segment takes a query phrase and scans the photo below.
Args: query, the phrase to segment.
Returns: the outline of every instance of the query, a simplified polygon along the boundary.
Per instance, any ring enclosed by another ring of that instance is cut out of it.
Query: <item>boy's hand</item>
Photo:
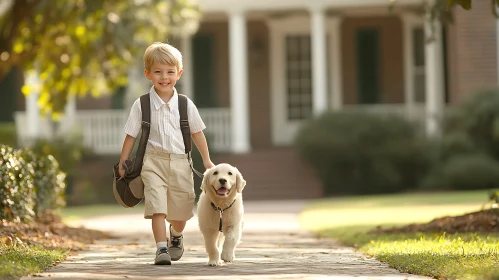
[[[120,162],[119,165],[119,173],[120,177],[124,177],[125,173],[125,170],[122,165],[122,162]]]
[[[203,162],[205,169],[209,169],[215,166],[213,162],[210,160],[209,161],[205,161]]]
[[[125,169],[121,168],[119,168],[119,173],[120,177],[124,177],[125,173]]]

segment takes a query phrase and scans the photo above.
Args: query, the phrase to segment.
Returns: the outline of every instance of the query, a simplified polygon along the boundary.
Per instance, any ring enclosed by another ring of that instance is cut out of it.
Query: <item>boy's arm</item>
[[[203,164],[206,169],[208,169],[214,167],[214,165],[210,158],[207,142],[204,134],[203,131],[199,131],[199,132],[192,134],[192,139],[198,149],[203,160]]]
[[[124,141],[121,154],[119,165],[119,173],[121,177],[123,177],[125,171],[122,166],[122,163],[129,158],[129,156],[134,146],[136,140],[137,139],[127,134]]]

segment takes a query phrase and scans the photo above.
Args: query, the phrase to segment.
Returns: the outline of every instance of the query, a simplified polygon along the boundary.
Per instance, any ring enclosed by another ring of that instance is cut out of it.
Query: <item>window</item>
[[[299,120],[309,118],[312,113],[312,83],[311,60],[311,52],[310,48],[311,44],[309,35],[291,35],[286,37],[286,76],[288,119],[291,120]]]
[[[375,104],[380,102],[380,46],[379,31],[376,29],[367,28],[369,29],[358,29],[356,36],[356,45],[357,67],[357,87],[358,103],[363,104]]]

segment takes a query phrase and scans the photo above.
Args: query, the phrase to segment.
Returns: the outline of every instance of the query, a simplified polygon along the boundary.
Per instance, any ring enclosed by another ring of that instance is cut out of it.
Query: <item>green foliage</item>
[[[499,91],[495,89],[487,89],[473,93],[459,105],[449,108],[444,120],[442,137],[435,140],[431,151],[434,156],[433,168],[427,175],[422,184],[422,188],[435,189],[486,189],[499,187]]]
[[[143,55],[146,46],[155,41],[166,40],[167,35],[194,32],[199,16],[198,8],[187,0],[174,0],[170,1],[158,0],[121,0],[105,1],[83,0],[74,1],[60,0],[16,0],[6,2],[1,6],[7,10],[0,11],[0,52],[2,59],[0,66],[0,77],[4,76],[12,66],[18,66],[25,70],[37,70],[40,75],[41,88],[37,89],[29,86],[22,87],[25,94],[38,90],[41,94],[39,101],[44,112],[58,113],[62,111],[69,95],[96,95],[107,94],[126,84],[127,71],[134,62]]]
[[[2,144],[12,146],[16,146],[16,138],[17,140],[15,124],[13,123],[0,123],[0,144]]]
[[[471,154],[469,155],[465,155],[455,156],[444,162],[440,165],[432,169],[422,184],[422,188],[431,189],[446,189],[461,190],[484,189],[499,188],[499,163],[491,158],[481,154]]]
[[[471,93],[467,99],[459,105],[452,109],[445,120],[444,131],[444,136],[449,134],[458,133],[462,133],[468,137],[473,142],[474,146],[478,148],[485,153],[493,157],[494,159],[499,160],[499,89],[486,89],[475,93]]]
[[[295,144],[302,158],[314,167],[325,186],[325,195],[338,193],[355,194],[384,193],[401,191],[417,186],[420,179],[429,167],[430,159],[426,151],[429,144],[421,134],[417,125],[401,117],[354,112],[329,112],[303,125],[295,140]]]
[[[5,219],[12,220],[16,219],[27,220],[31,219],[37,215],[64,205],[64,197],[63,197],[65,186],[64,182],[65,174],[60,171],[57,161],[51,156],[40,156],[27,149],[17,149],[4,145],[0,145],[0,219]]]
[[[34,174],[35,172],[33,162],[31,162],[32,154],[26,150],[18,150],[1,144],[0,149],[0,173],[1,177],[0,192],[0,219],[12,219],[33,217],[35,215],[34,210],[35,203],[34,196]]]
[[[56,137],[53,139],[38,139],[36,141],[31,149],[38,154],[46,156],[51,155],[56,159],[59,164],[61,170],[69,176],[74,175],[78,164],[85,155],[90,155],[92,152],[84,148],[83,143],[83,138],[78,134],[72,134]]]

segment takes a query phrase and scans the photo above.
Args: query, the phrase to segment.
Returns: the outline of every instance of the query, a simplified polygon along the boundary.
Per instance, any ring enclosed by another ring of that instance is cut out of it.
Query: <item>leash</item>
[[[223,211],[227,210],[228,209],[235,203],[236,199],[234,199],[234,200],[229,206],[224,209],[222,209],[218,207],[217,208],[213,202],[211,202],[211,206],[212,206],[214,210],[219,211],[220,215],[219,224],[219,232],[222,232],[222,217]]]
[[[203,179],[204,175],[200,172],[194,168],[192,161],[191,153],[188,153],[188,160],[190,167],[194,174],[196,174],[199,178]]]

